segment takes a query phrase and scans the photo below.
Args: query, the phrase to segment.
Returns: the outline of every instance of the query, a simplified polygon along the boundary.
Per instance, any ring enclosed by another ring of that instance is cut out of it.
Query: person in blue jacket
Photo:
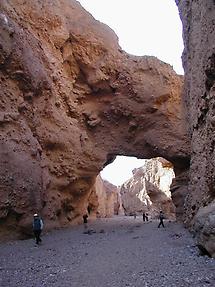
[[[35,237],[37,246],[41,241],[42,241],[40,237],[43,227],[43,222],[41,218],[40,218],[38,214],[34,214],[33,223],[33,230]]]

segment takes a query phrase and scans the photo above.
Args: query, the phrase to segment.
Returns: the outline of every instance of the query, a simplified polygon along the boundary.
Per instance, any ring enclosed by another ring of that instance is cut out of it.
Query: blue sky
[[[158,57],[161,60],[172,65],[175,71],[179,74],[184,74],[181,61],[181,55],[183,50],[182,29],[182,25],[179,17],[177,8],[174,0],[88,0],[78,0],[86,10],[92,14],[94,18],[106,24],[113,29],[119,38],[119,43],[123,50],[131,54],[139,56],[146,55],[150,55]],[[120,156],[111,164],[104,169],[101,173],[102,177],[116,185],[120,185],[132,176],[132,170],[143,165],[145,161],[130,157],[124,157]]]

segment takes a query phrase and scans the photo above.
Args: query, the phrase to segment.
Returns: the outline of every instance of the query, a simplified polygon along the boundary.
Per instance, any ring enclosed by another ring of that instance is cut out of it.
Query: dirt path
[[[179,224],[166,222],[166,228],[157,229],[157,222],[142,223],[141,218],[124,217],[118,218],[98,220],[89,226],[97,232],[90,235],[83,233],[83,226],[62,230],[54,231],[43,236],[43,244],[36,248],[33,240],[17,241],[4,244],[0,244],[0,287],[43,287],[47,286],[54,287],[124,287],[128,286],[137,287],[175,287],[184,287],[188,286],[199,287],[215,287],[215,260],[206,257],[198,256],[198,251],[190,234]]]

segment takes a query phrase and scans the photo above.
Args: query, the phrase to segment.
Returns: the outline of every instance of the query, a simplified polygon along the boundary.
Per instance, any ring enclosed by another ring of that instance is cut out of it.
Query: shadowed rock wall
[[[189,191],[185,202],[184,219],[187,224],[192,227],[198,236],[199,240],[199,244],[215,257],[215,47],[214,43],[215,39],[215,0],[202,1],[198,0],[196,1],[176,1],[178,5],[183,25],[183,32],[185,48],[183,55],[183,63],[185,71],[185,87],[184,92],[187,109],[187,119],[189,123],[189,133],[191,140],[191,157],[190,178]]]
[[[47,229],[82,221],[82,215],[89,206],[96,213],[94,182],[101,169],[113,160],[116,155],[130,155],[142,158],[149,158],[161,156],[172,162],[177,176],[189,167],[189,144],[183,121],[183,113],[181,101],[182,77],[177,75],[170,66],[153,57],[136,57],[124,53],[118,45],[117,37],[110,28],[94,20],[90,14],[83,10],[78,2],[71,0],[42,1],[2,0],[0,4],[0,157],[0,210],[1,230],[10,229],[30,233],[32,216],[35,211],[41,213],[45,220]]]

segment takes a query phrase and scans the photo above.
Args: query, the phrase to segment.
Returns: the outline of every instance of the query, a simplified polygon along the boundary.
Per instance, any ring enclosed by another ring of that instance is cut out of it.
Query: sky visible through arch
[[[181,55],[183,50],[182,29],[182,24],[179,16],[177,7],[174,0],[78,0],[85,9],[92,14],[94,18],[106,24],[114,30],[119,39],[119,43],[123,50],[131,54],[139,56],[148,55],[156,56],[161,60],[172,65],[176,72],[180,74],[184,74],[181,61]]]
[[[135,157],[117,156],[114,162],[105,167],[101,173],[102,178],[107,180],[113,184],[117,186],[121,185],[130,178],[132,177],[132,170],[139,167],[143,166],[145,161],[144,159],[138,159]]]
[[[118,37],[121,48],[127,52],[127,53],[139,56],[147,55],[154,56],[165,62],[170,64],[178,74],[184,74],[181,59],[183,49],[182,30],[182,24],[180,20],[177,7],[174,0],[78,0],[85,9],[92,14],[95,19],[106,24],[114,30]],[[133,157],[124,157],[120,156],[111,164],[104,169],[101,173],[102,177],[107,180],[116,185],[120,185],[132,176],[132,170],[143,165],[145,160],[139,160]]]

